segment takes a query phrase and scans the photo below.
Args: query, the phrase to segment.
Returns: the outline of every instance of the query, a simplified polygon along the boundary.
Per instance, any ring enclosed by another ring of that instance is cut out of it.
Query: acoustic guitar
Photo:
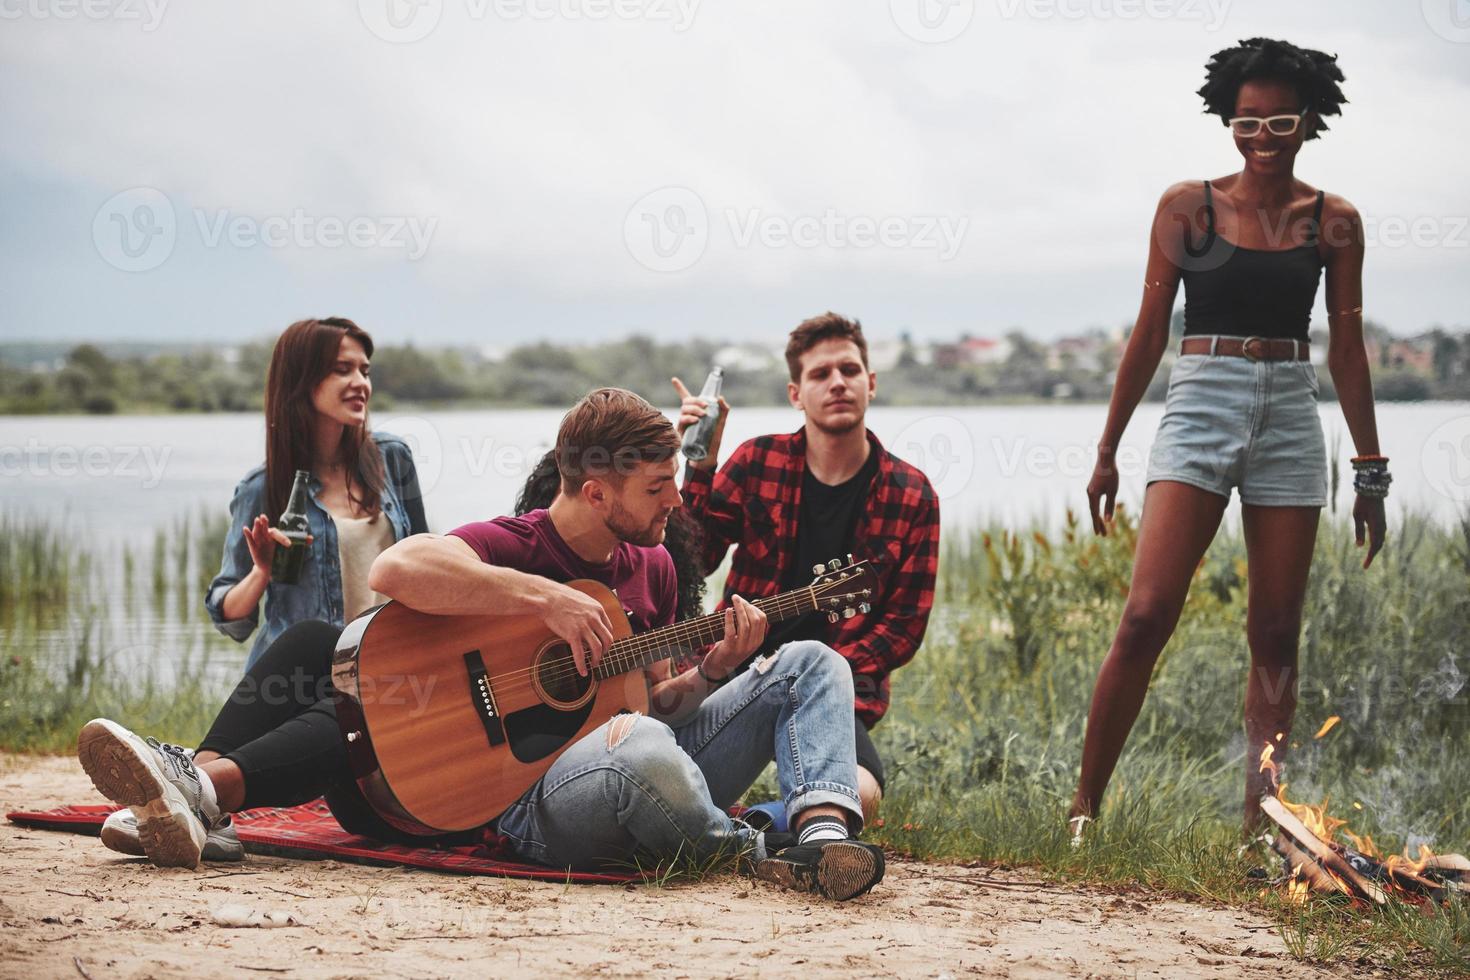
[[[616,594],[598,581],[576,580],[565,584],[601,602],[611,622],[614,641],[587,677],[576,671],[568,645],[533,615],[428,615],[391,601],[366,612],[346,627],[335,650],[331,679],[338,694],[337,713],[354,777],[368,802],[391,825],[409,834],[432,835],[480,827],[501,814],[541,777],[567,747],[620,712],[648,712],[650,692],[643,670],[655,662],[720,641],[725,633],[722,612],[634,635]],[[876,579],[867,562],[851,563],[835,561],[816,566],[817,577],[807,586],[754,602],[772,623],[822,611],[832,620],[868,612]]]

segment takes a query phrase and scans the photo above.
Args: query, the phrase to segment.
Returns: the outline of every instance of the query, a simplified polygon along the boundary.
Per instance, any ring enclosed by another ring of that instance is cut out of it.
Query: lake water
[[[99,544],[149,542],[155,529],[204,506],[224,513],[236,482],[263,458],[264,420],[252,414],[94,417],[0,417],[0,483],[5,511],[61,519]],[[1095,441],[1103,426],[1105,405],[1080,405],[870,409],[869,425],[886,446],[926,471],[940,496],[943,525],[951,531],[994,520],[1012,526],[1036,520],[1055,525],[1069,507],[1084,514]],[[528,471],[550,445],[562,412],[555,410],[479,410],[377,414],[374,426],[403,435],[414,448],[431,529],[437,532],[508,511]],[[1447,523],[1470,508],[1470,402],[1378,405],[1380,441],[1394,473],[1390,515],[1413,508]],[[1163,405],[1146,403],[1137,410],[1120,450],[1121,500],[1135,507],[1141,503],[1147,454]],[[726,432],[726,452],[744,438],[798,428],[801,416],[789,408],[735,409]],[[1343,478],[1338,509],[1351,508],[1351,443],[1338,405],[1329,402],[1320,407],[1330,451],[1335,444]]]

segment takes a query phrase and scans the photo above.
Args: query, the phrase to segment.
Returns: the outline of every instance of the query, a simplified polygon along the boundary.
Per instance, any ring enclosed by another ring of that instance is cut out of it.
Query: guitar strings
[[[613,678],[642,666],[646,667],[660,657],[647,658],[646,654],[666,651],[672,656],[684,642],[662,642],[646,639],[651,633],[617,640],[613,646],[628,645],[616,651],[610,649],[588,676],[589,683]],[[497,696],[519,693],[537,686],[548,687],[582,677],[571,657],[559,657],[554,660],[489,677],[493,694]],[[681,629],[663,628],[686,635],[678,638],[683,641],[718,642],[723,631],[723,616],[717,615],[678,625]],[[788,613],[792,609],[783,603],[774,611]],[[707,626],[712,635],[705,636]]]
[[[644,659],[648,653],[669,650],[677,651],[677,646],[659,638],[660,633],[687,634],[679,638],[708,642],[718,642],[721,637],[718,631],[708,640],[702,635],[707,627],[717,631],[723,628],[724,614],[716,613],[683,623],[675,624],[647,633],[616,640],[589,676],[589,680],[606,680],[650,663]],[[544,663],[487,677],[497,694],[507,694],[535,687],[538,681],[543,685],[563,683],[566,679],[583,676],[577,671],[573,658],[560,659],[550,666]],[[801,608],[803,598],[810,598],[814,612],[820,610],[816,586],[812,585],[780,595],[757,601],[753,604],[765,611],[775,611],[781,619]],[[855,581],[841,580],[840,585],[857,584],[858,576]],[[862,593],[845,593],[841,598],[851,598]],[[593,676],[600,672],[606,672],[600,677]]]
[[[703,635],[706,627],[722,631],[724,614],[712,614],[688,622],[676,624],[648,633],[631,636],[615,641],[593,672],[604,671],[611,667],[618,667],[603,677],[590,679],[605,680],[646,664],[642,662],[646,654],[665,650],[677,651],[678,646],[657,638],[657,634],[665,632],[686,634],[682,639],[717,643],[721,637],[718,633],[707,640]],[[574,659],[558,659],[553,669],[547,672],[545,664],[515,670],[488,677],[497,692],[519,691],[540,681],[544,684],[562,682],[569,678],[582,676],[576,669]],[[764,611],[776,611],[782,618],[801,607],[802,589],[753,603]],[[815,604],[815,592],[809,586],[805,591],[811,594]],[[517,684],[512,682],[523,679],[525,683]]]
[[[678,644],[659,640],[658,633],[684,634],[679,640],[704,640],[705,629],[721,630],[723,626],[723,614],[711,614],[697,619],[661,628],[650,633],[626,637],[614,642],[613,647],[623,647],[615,652],[611,647],[596,669],[600,672],[614,666],[621,668],[599,679],[606,679],[636,667],[645,654],[658,650],[677,649]],[[581,677],[571,658],[559,658],[549,666],[545,663],[487,677],[497,694],[523,690],[540,680],[543,685],[559,683],[573,676]],[[800,591],[755,602],[758,607],[775,611],[782,616],[802,607]],[[719,641],[717,632],[710,642]]]

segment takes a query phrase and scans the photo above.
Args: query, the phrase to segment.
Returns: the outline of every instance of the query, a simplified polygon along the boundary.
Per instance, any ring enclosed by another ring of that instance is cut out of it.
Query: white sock
[[[798,841],[801,844],[832,840],[845,840],[849,838],[848,829],[845,820],[839,817],[823,816],[813,818],[804,823],[799,830]]]
[[[196,767],[195,772],[200,783],[202,808],[206,816],[210,817],[212,822],[220,816],[220,810],[216,791],[208,774],[202,769]]]

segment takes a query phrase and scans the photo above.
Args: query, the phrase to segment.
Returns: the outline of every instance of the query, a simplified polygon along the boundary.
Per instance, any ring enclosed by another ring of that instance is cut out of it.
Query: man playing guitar
[[[724,637],[711,647],[697,670],[675,675],[662,660],[646,670],[654,716],[620,713],[565,748],[542,777],[492,822],[520,857],[556,867],[583,868],[630,860],[637,851],[663,858],[741,853],[743,864],[761,878],[842,900],[864,893],[883,877],[882,850],[851,838],[863,825],[853,747],[851,675],[842,659],[820,643],[795,643],[725,686],[715,684],[762,646],[768,619],[758,607],[734,596],[724,614]],[[676,483],[678,437],[665,416],[638,396],[620,389],[599,389],[582,400],[563,418],[556,449],[563,489],[548,509],[468,525],[443,536],[416,534],[385,551],[373,565],[369,585],[411,610],[438,616],[496,615],[533,617],[569,646],[579,674],[596,667],[614,639],[604,605],[562,582],[590,579],[612,588],[636,631],[671,624],[677,600],[672,561],[661,545],[667,519],[682,502]],[[157,865],[197,866],[206,836],[241,809],[298,804],[324,794],[346,828],[392,840],[400,835],[366,809],[354,783],[329,686],[337,633],[325,624],[297,624],[281,636],[245,676],[195,754],[140,737],[104,718],[87,723],[79,737],[79,758],[101,793],[138,815],[138,847]],[[762,834],[726,812],[773,758],[794,834]],[[444,794],[475,793],[445,773]],[[291,693],[285,698],[263,696],[271,688]]]
[[[719,441],[729,414],[724,400],[706,459],[687,462],[682,494],[687,508],[705,527],[705,574],[718,567],[732,543],[736,545],[722,605],[734,605],[736,592],[753,597],[793,587],[831,553],[872,559],[880,584],[870,612],[852,618],[807,616],[774,628],[758,652],[767,654],[792,641],[821,641],[838,651],[850,665],[854,682],[859,790],[867,817],[872,820],[882,796],[884,767],[868,733],[888,709],[891,672],[911,660],[923,639],[933,601],[938,558],[939,515],[937,498],[924,474],[886,450],[864,424],[867,406],[876,393],[876,375],[868,369],[867,346],[859,323],[830,312],[803,322],[791,332],[786,350],[789,402],[806,416],[804,426],[796,432],[747,440],[717,472]],[[705,405],[676,378],[673,383],[681,399],[680,432],[705,415]]]

